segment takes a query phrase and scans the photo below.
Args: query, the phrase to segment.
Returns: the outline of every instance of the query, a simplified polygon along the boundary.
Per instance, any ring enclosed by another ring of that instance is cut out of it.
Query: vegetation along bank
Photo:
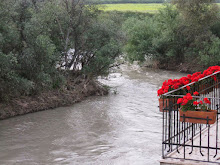
[[[107,75],[110,68],[114,67],[116,58],[123,53],[125,60],[130,62],[137,61],[141,64],[147,59],[151,59],[152,62],[151,67],[176,70],[184,72],[189,72],[200,71],[212,65],[220,65],[220,21],[218,5],[211,0],[197,1],[199,0],[175,0],[170,3],[166,4],[154,14],[142,12],[116,11],[103,11],[100,6],[92,3],[92,1],[56,0],[52,1],[48,0],[19,0],[15,2],[14,0],[0,1],[0,96],[1,116],[5,116],[9,117],[30,112],[68,105],[78,101],[87,96],[96,94],[100,95],[108,93],[103,87],[96,83],[97,76],[102,75]]]
[[[141,17],[143,16],[138,16],[130,17],[124,21],[122,28],[126,33],[126,40],[124,50],[127,54],[126,58],[130,61],[135,61],[144,62],[147,58],[151,58],[154,61],[153,66],[163,69],[170,69],[185,72],[190,72],[201,71],[210,66],[220,64],[220,19],[219,15],[220,11],[218,5],[209,0],[200,1],[196,0],[173,0],[172,3],[166,4],[164,8],[160,9],[158,13]]]
[[[110,19],[106,19],[101,16],[101,12],[93,5],[85,4],[83,0],[77,3],[73,0],[64,1],[60,0],[51,1],[47,0],[31,1],[33,0],[8,0],[6,1],[0,1],[0,92],[0,102],[1,106],[0,111],[0,119],[20,114],[67,105],[81,100],[85,96],[106,94],[106,90],[95,82],[97,76],[107,74],[110,66],[111,68],[115,58],[120,54],[122,45],[121,36],[118,32],[116,23]],[[81,82],[78,82],[79,77]]]
[[[123,52],[125,55],[126,60],[131,62],[135,61],[139,61],[139,63],[143,63],[147,59],[151,59],[152,62],[151,67],[163,69],[176,70],[182,72],[192,72],[201,71],[210,66],[220,64],[220,29],[220,13],[218,1],[210,0],[201,1],[195,0],[174,0],[170,3],[160,4],[156,4],[156,6],[161,6],[160,10],[155,8],[152,10],[148,8],[137,9],[133,8],[129,11],[125,11],[125,6],[136,5],[136,4],[112,4],[101,6],[100,9],[106,11],[105,14],[111,16],[119,26],[123,32],[124,37]],[[137,4],[142,5],[150,6],[153,4]]]

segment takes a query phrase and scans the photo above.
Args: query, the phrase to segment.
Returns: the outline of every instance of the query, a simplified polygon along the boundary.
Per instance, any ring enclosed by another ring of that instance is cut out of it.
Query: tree
[[[125,46],[125,50],[127,53],[127,57],[130,62],[137,61],[143,62],[144,61],[146,56],[151,56],[154,52],[152,44],[153,37],[155,34],[154,25],[155,25],[152,19],[150,18],[145,18],[144,20],[140,20],[136,18],[131,18],[124,22],[123,28],[127,33],[127,42]]]
[[[173,2],[177,8],[181,15],[182,22],[179,27],[179,31],[186,41],[187,44],[185,46],[185,51],[184,55],[186,60],[184,61],[191,63],[196,60],[201,65],[205,67],[210,65],[212,62],[211,56],[212,57],[216,56],[213,53],[217,51],[212,51],[212,49],[216,49],[218,47],[214,47],[218,44],[219,39],[214,36],[213,35],[212,29],[216,22],[218,22],[218,15],[219,9],[214,0],[173,0]],[[207,55],[211,53],[213,55]]]
[[[190,49],[195,47],[199,49],[202,47],[201,42],[204,41],[210,40],[210,38],[212,34],[210,30],[210,29],[215,22],[216,22],[218,18],[218,14],[219,10],[217,5],[213,3],[215,1],[213,0],[173,0],[173,2],[177,8],[181,15],[182,23],[180,26],[182,32],[181,32],[186,39],[189,44]]]
[[[158,62],[160,68],[177,68],[178,65],[184,64],[190,67],[194,65],[195,62],[201,66],[207,67],[207,65],[219,64],[217,59],[219,55],[218,51],[219,39],[219,16],[218,14],[219,10],[217,5],[211,0],[173,0],[173,3],[160,10],[159,13],[150,19],[140,20],[135,19],[130,21],[125,22],[125,29],[127,29],[128,41],[125,47],[128,57],[131,61],[135,60],[144,61],[146,56],[150,56]],[[216,60],[212,60],[213,57]]]
[[[86,74],[98,75],[104,73],[108,70],[109,65],[113,62],[115,57],[119,55],[120,51],[120,44],[118,38],[120,38],[114,23],[113,21],[111,26],[107,21],[103,20],[99,17],[100,12],[96,6],[89,4],[86,5],[84,1],[80,0],[68,0],[62,1],[59,0],[55,1],[50,1],[46,2],[40,13],[35,13],[33,18],[31,22],[31,27],[36,27],[30,30],[29,34],[34,35],[29,38],[33,38],[37,31],[46,33],[51,39],[56,46],[58,55],[59,53],[61,58],[60,62],[60,66],[65,68],[66,70],[70,70],[77,71],[79,63],[82,67],[82,71]],[[108,63],[103,64],[104,60]],[[99,65],[102,61],[103,65]],[[99,64],[94,66],[94,63]],[[71,54],[69,51],[73,50]]]
[[[69,73],[79,72],[86,75],[90,78],[107,72],[110,65],[114,62],[114,58],[118,56],[120,52],[120,39],[115,22],[103,20],[100,16],[101,12],[93,4],[85,4],[83,0],[8,0],[6,1],[0,1],[0,73],[0,100],[4,100],[10,97],[24,95],[35,94],[44,90],[49,90],[53,88],[60,88],[68,77]],[[78,72],[76,65],[82,64],[82,69]],[[63,65],[64,69],[59,71],[58,64]],[[70,50],[74,50],[72,55]]]
[[[182,54],[182,46],[184,42],[182,41],[180,36],[178,36],[177,31],[179,24],[180,20],[178,11],[174,9],[171,5],[167,5],[164,9],[160,10],[158,14],[153,17],[147,17],[143,19],[132,18],[127,20],[124,25],[124,28],[127,32],[128,40],[125,49],[128,55],[128,59],[132,61],[136,60],[143,62],[147,56],[152,58],[160,63],[160,66],[165,66],[176,63],[180,62],[184,59],[179,55]]]

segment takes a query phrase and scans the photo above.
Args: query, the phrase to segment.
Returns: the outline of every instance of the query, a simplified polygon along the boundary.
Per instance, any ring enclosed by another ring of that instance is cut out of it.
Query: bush
[[[127,33],[127,42],[125,48],[126,53],[127,51],[127,56],[130,61],[135,61],[135,60],[143,62],[146,56],[154,57],[152,58],[161,63],[165,64],[169,64],[181,62],[184,59],[180,56],[182,53],[182,46],[184,43],[178,33],[178,25],[180,21],[179,18],[179,14],[171,5],[167,5],[164,9],[160,10],[160,12],[153,17],[146,17],[144,20],[135,18],[128,19],[123,26]]]
[[[10,99],[12,97],[16,97],[22,94],[23,95],[28,95],[32,89],[33,87],[33,82],[26,79],[20,76],[16,72],[14,69],[17,64],[16,57],[15,59],[13,54],[6,55],[1,52],[0,53],[0,101],[6,101]]]
[[[153,35],[155,34],[154,27],[154,23],[152,19],[147,17],[143,20],[140,20],[136,18],[131,18],[126,21],[125,22],[123,26],[124,31],[126,31],[127,35],[127,42],[124,48],[127,54],[127,59],[132,62],[134,61],[138,61],[142,62],[145,60],[145,56],[153,55],[154,51],[152,47],[152,43]]]
[[[138,60],[139,61],[144,61],[146,56],[151,56],[155,61],[159,62],[159,68],[171,68],[173,69],[180,64],[184,63],[190,66],[196,61],[199,64],[205,67],[212,65],[218,65],[219,63],[218,56],[219,58],[219,39],[220,35],[218,14],[219,10],[218,7],[209,0],[204,1],[190,0],[175,0],[175,6],[169,4],[163,9],[160,10],[158,14],[150,18],[143,19],[133,18],[127,20],[124,25],[124,29],[127,33],[127,42],[125,46],[125,50],[130,61]]]
[[[220,38],[213,36],[212,36],[210,41],[207,41],[203,43],[203,45],[204,49],[199,51],[199,55],[201,59],[201,60],[200,64],[205,66],[220,65]]]
[[[91,77],[107,73],[110,66],[114,61],[115,58],[119,55],[121,46],[121,34],[118,30],[120,25],[113,21],[117,17],[111,17],[105,18],[100,16],[101,13],[95,5],[85,4],[85,1],[81,0],[76,3],[72,0],[62,1],[64,0],[56,0],[52,1],[46,0],[32,1],[16,0],[18,1],[9,0],[5,1],[0,1],[0,88],[0,100],[3,100],[22,95],[32,95],[46,90],[50,90],[54,88],[59,88],[65,84],[67,76],[70,72],[83,74],[87,74]],[[82,64],[82,69],[80,72],[75,68],[75,64]],[[76,51],[72,54],[68,53],[71,49]],[[59,71],[64,68],[63,74]],[[56,67],[63,65],[60,69]]]

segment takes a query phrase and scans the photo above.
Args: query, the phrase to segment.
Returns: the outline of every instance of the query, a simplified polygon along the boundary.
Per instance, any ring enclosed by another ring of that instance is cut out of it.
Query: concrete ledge
[[[179,159],[165,158],[167,159],[164,159],[160,160],[160,165],[220,165],[219,163],[214,163],[202,162],[189,160]]]
[[[202,152],[204,156],[201,156],[200,152],[200,148],[196,147],[193,148],[193,153],[192,151],[191,153],[192,149],[190,146],[186,146],[185,149],[185,156],[186,160],[183,159],[184,155],[184,149],[182,146],[178,148],[179,152],[178,152],[175,150],[171,152],[166,156],[170,158],[162,159],[160,162],[161,165],[220,165],[220,151],[219,149],[216,156],[216,150],[214,149],[210,149],[209,152],[209,160],[210,162],[201,162],[203,161],[207,161],[208,159],[208,151],[206,148],[202,148],[201,151]],[[210,131],[209,135],[210,139],[209,147],[215,148],[216,146],[216,133],[220,134],[219,133],[219,129],[217,132],[216,129],[217,123],[214,124],[210,126]],[[203,130],[201,136],[202,142],[202,146],[207,147],[208,147],[208,128],[207,128]],[[200,134],[197,134],[193,139],[193,143],[195,146],[199,146],[200,144]],[[219,148],[220,145],[220,136],[218,134],[217,144]],[[186,142],[186,144],[191,145],[192,143],[192,141],[190,140]],[[218,123],[218,128],[220,128],[220,120]],[[179,159],[174,159],[174,158],[178,158]],[[212,162],[216,162],[214,163],[210,163]],[[190,160],[193,159],[195,160]],[[197,160],[199,161],[194,161]]]

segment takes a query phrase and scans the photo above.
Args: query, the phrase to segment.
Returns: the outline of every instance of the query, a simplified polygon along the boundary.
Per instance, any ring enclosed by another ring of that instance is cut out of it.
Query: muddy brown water
[[[100,81],[112,87],[111,92],[108,96],[100,97],[91,97],[82,102],[69,107],[64,107],[26,115],[0,121],[0,165],[11,165],[15,164],[28,165],[68,164],[73,165],[159,165],[158,161],[161,157],[161,149],[162,115],[159,111],[158,106],[157,90],[161,85],[164,80],[171,78],[178,78],[184,75],[180,73],[168,71],[147,69],[143,70],[138,67],[133,67],[123,66],[119,72],[110,74],[108,79],[101,79]]]

